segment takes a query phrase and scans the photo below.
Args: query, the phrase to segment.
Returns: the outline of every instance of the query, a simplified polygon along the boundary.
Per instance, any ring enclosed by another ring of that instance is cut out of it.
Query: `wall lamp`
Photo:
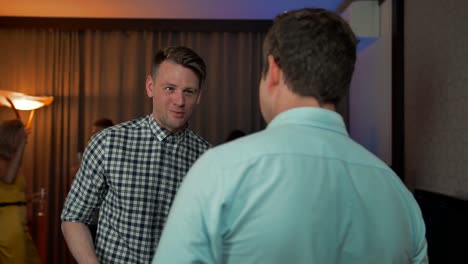
[[[19,112],[18,110],[31,111],[29,115],[28,121],[25,126],[26,129],[30,129],[34,115],[34,111],[44,106],[50,105],[53,101],[54,97],[52,96],[32,96],[17,92],[10,91],[4,90],[0,90],[0,106],[5,106],[13,109],[17,118],[21,119]]]

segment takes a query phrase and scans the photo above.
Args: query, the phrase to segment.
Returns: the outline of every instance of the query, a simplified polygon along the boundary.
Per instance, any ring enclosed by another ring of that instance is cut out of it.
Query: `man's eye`
[[[164,90],[168,91],[172,91],[175,89],[172,87],[165,87]]]
[[[194,95],[195,93],[195,91],[193,90],[185,90],[184,93],[188,95]]]

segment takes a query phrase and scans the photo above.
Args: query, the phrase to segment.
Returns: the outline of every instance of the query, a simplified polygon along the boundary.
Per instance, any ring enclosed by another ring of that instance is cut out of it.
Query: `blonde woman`
[[[27,231],[25,183],[24,176],[19,172],[27,137],[24,125],[20,120],[9,120],[0,124],[0,226],[4,227],[0,233],[0,263],[40,263],[33,241]]]

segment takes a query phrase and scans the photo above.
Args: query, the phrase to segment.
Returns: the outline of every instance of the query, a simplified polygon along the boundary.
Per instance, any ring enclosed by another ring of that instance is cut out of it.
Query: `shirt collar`
[[[294,108],[283,112],[279,114],[271,121],[267,127],[267,129],[280,126],[291,124],[299,124],[316,127],[329,130],[348,136],[348,133],[342,117],[336,112],[322,108],[314,107],[301,107],[297,108]]]
[[[162,141],[168,142],[172,141],[179,142],[182,140],[187,133],[188,129],[188,124],[185,125],[185,127],[179,130],[175,133],[173,133],[166,129],[160,126],[153,117],[150,113],[146,118],[146,120],[149,125],[150,129],[152,132],[160,142],[164,142]]]

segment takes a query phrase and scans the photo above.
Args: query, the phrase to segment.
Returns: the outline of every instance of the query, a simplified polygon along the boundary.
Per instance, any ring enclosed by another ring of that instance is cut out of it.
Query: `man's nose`
[[[173,97],[174,103],[175,104],[181,107],[182,106],[184,106],[185,102],[185,98],[183,92],[184,91],[176,91],[174,94],[174,99]]]

